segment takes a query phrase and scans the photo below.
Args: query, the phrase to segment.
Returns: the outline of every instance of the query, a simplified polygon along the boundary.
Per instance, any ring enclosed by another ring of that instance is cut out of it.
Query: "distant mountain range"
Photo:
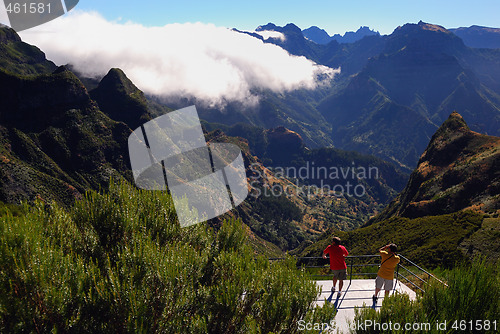
[[[463,27],[449,30],[462,39],[467,46],[475,48],[483,48],[500,49],[500,28],[491,28],[474,25],[469,27]]]
[[[410,169],[414,167],[431,136],[450,113],[456,110],[465,116],[473,130],[494,135],[500,135],[500,50],[469,48],[457,36],[440,26],[420,22],[399,27],[390,35],[366,37],[352,44],[339,44],[335,41],[323,46],[312,42],[301,36],[299,28],[290,24],[281,28],[268,25],[261,28],[279,31],[285,35],[285,40],[269,39],[265,42],[277,44],[293,54],[304,56],[326,66],[341,67],[342,73],[337,79],[328,96],[320,101],[316,108],[332,127],[331,137],[334,146],[376,155],[396,162]]]
[[[485,48],[496,49],[500,48],[500,28],[495,28],[472,25],[474,26],[448,29],[451,32],[461,38],[466,46],[474,48]],[[345,35],[335,34],[331,37],[325,30],[316,26],[312,26],[301,31],[305,38],[318,44],[327,44],[334,40],[341,44],[344,43],[353,43],[358,41],[367,36],[380,36],[379,32],[373,30],[366,26],[361,26],[356,32],[350,31],[343,34]]]
[[[343,35],[337,34],[330,36],[326,31],[315,26],[312,26],[308,28],[301,31],[305,38],[318,44],[327,44],[332,41],[336,41],[339,43],[353,43],[367,36],[378,36],[381,34],[379,32],[372,30],[368,27],[364,26],[360,27],[356,32],[351,31],[347,32]]]
[[[362,198],[317,196],[312,199],[303,196],[251,199],[232,214],[243,219],[255,237],[256,247],[289,249],[331,227],[343,230],[356,228],[378,213],[384,212],[372,221],[374,226],[391,219],[406,223],[426,215],[455,214],[466,208],[472,208],[478,213],[455,216],[456,221],[476,223],[483,213],[498,211],[497,156],[494,138],[500,134],[500,49],[472,49],[453,33],[440,26],[420,22],[399,27],[390,36],[370,35],[352,43],[319,44],[305,38],[300,28],[291,23],[281,28],[271,23],[258,29],[280,31],[286,38],[269,38],[262,42],[276,44],[292,54],[304,56],[322,65],[343,69],[330,85],[313,90],[301,90],[279,94],[264,90],[254,90],[259,97],[258,103],[251,107],[231,101],[222,109],[200,103],[198,108],[208,139],[235,142],[243,149],[246,161],[256,163],[271,183],[283,186],[297,180],[277,176],[271,167],[309,168],[311,161],[327,167],[372,166],[381,171],[381,178],[356,181],[367,190]],[[48,202],[53,200],[67,205],[81,197],[86,190],[106,187],[111,177],[132,180],[128,160],[127,139],[132,129],[146,121],[170,110],[197,103],[196,99],[177,97],[171,101],[159,101],[144,95],[120,69],[111,69],[102,79],[91,80],[71,71],[71,66],[56,66],[36,47],[24,43],[12,29],[0,27],[0,200],[11,203],[38,198]],[[410,183],[397,200],[383,211],[383,206],[391,201],[403,187],[408,173],[416,167]],[[437,174],[427,179],[422,176],[422,161],[432,165]],[[319,178],[312,177],[298,184],[306,186],[322,184]],[[465,125],[453,111],[458,111],[469,124]],[[262,179],[257,186],[266,187]]]
[[[472,130],[493,135],[500,135],[500,50],[470,48],[452,32],[440,26],[420,22],[399,27],[390,35],[372,34],[352,43],[341,44],[334,40],[326,44],[319,44],[304,37],[303,31],[293,23],[280,27],[270,23],[258,27],[256,31],[276,31],[282,33],[285,38],[265,38],[255,33],[246,33],[265,42],[277,45],[294,55],[303,56],[319,64],[342,69],[330,86],[323,86],[315,90],[300,90],[278,94],[263,90],[253,90],[259,97],[259,103],[252,107],[229,101],[225,109],[200,106],[199,110],[202,118],[210,122],[230,125],[241,122],[264,128],[283,126],[300,134],[309,148],[329,146],[372,154],[400,165],[410,172],[416,165],[431,136],[450,113],[456,110],[468,119]],[[165,102],[171,107],[180,107],[184,102],[174,98]]]

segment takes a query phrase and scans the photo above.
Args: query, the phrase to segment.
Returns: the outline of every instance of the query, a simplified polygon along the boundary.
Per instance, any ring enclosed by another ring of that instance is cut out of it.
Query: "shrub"
[[[486,262],[482,260],[456,267],[443,273],[444,278],[447,282],[448,288],[437,281],[426,287],[426,292],[416,300],[411,301],[407,295],[394,295],[384,299],[382,307],[378,312],[372,309],[356,310],[355,323],[363,323],[367,320],[381,324],[395,323],[402,324],[430,323],[430,331],[418,329],[406,330],[378,330],[373,327],[356,328],[355,333],[442,333],[444,331],[436,328],[436,322],[442,324],[446,321],[446,332],[459,332],[492,333],[498,332],[500,325],[500,276],[499,265]],[[487,326],[485,321],[489,321],[491,325]]]
[[[24,208],[25,214],[16,218],[9,213],[0,219],[0,332],[88,332],[111,333],[145,332],[174,333],[296,333],[298,320],[305,318],[320,322],[329,322],[333,315],[333,309],[326,307],[313,311],[312,302],[318,294],[318,289],[305,273],[298,271],[292,259],[271,264],[266,258],[256,257],[245,241],[245,233],[241,222],[232,220],[225,222],[216,235],[205,223],[182,229],[177,222],[171,198],[167,193],[140,191],[126,183],[111,184],[107,193],[90,192],[68,212],[56,205],[49,206],[42,203]]]

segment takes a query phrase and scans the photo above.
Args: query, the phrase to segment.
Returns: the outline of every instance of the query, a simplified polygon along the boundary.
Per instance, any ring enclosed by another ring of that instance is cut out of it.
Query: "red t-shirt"
[[[333,270],[338,270],[347,269],[347,267],[345,261],[345,257],[349,254],[345,247],[341,245],[330,245],[323,251],[325,254],[329,254],[330,260],[330,268]]]

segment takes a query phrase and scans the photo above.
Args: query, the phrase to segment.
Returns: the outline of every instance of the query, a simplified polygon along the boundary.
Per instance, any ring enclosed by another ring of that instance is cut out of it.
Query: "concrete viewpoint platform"
[[[348,280],[344,281],[344,286],[340,297],[336,291],[333,295],[331,291],[332,285],[332,280],[328,280],[316,281],[316,284],[321,287],[321,293],[315,304],[320,306],[327,302],[335,303],[334,304],[338,310],[338,312],[335,318],[336,328],[334,332],[343,333],[349,333],[349,322],[354,321],[354,307],[373,307],[372,297],[374,293],[375,283],[375,279],[357,279],[351,281],[351,285]],[[405,285],[397,281],[395,290],[392,290],[391,293],[405,293],[409,295],[411,300],[416,299],[416,293]],[[380,291],[376,309],[381,307],[384,295],[384,291]]]

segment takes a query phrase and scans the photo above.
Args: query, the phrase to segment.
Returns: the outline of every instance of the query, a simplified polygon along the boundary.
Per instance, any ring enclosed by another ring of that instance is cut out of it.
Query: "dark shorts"
[[[347,276],[347,271],[346,269],[342,269],[340,270],[332,270],[333,274],[334,277],[339,280],[345,280]]]

